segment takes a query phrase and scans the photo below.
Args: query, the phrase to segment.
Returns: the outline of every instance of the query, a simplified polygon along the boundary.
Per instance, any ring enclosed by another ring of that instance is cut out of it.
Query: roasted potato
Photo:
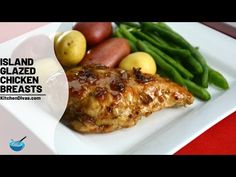
[[[94,46],[100,43],[106,39],[110,36],[111,36],[112,32],[112,26],[111,22],[77,22],[73,28],[75,30],[81,31],[80,32],[85,36],[87,43],[87,45],[90,47]]]
[[[101,64],[110,67],[114,67],[118,65],[123,58],[127,56],[130,52],[130,46],[127,40],[122,38],[111,38],[105,41],[93,48],[88,51],[85,57],[82,61],[81,63],[82,65],[89,64]]]
[[[130,54],[126,57],[120,62],[119,67],[120,68],[127,70],[132,70],[134,68],[141,68],[141,71],[145,73],[154,74],[155,74],[157,70],[156,68],[156,64],[154,59],[148,53],[142,52],[137,52]]]
[[[55,47],[55,52],[58,59],[61,64],[65,67],[69,67],[76,66],[83,58],[86,52],[86,40],[84,36],[81,32],[74,30],[70,30],[72,31],[68,31],[60,35],[57,40]]]

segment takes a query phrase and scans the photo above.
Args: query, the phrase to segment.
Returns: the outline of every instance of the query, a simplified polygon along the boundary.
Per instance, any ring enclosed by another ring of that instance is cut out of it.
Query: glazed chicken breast
[[[65,124],[75,130],[82,133],[100,133],[111,132],[118,129],[134,126],[142,116],[147,116],[154,112],[168,107],[181,106],[192,104],[194,99],[191,93],[187,91],[187,89],[169,80],[156,75],[144,74],[138,69],[133,69],[133,71],[128,71],[116,68],[110,68],[100,65],[89,65],[75,68],[67,71],[67,76],[69,83],[69,99],[67,108],[61,120]]]

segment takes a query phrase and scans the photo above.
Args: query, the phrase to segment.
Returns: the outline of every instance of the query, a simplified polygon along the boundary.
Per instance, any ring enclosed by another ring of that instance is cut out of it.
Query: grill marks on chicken
[[[101,133],[113,131],[117,129],[130,127],[135,125],[142,116],[147,116],[152,113],[166,107],[181,106],[193,103],[193,96],[184,88],[171,81],[156,75],[152,75],[141,73],[139,69],[135,69],[132,71],[126,71],[118,68],[114,69],[99,65],[89,65],[72,69],[66,72],[69,83],[69,100],[67,108],[62,118],[62,122],[75,130],[82,133]]]

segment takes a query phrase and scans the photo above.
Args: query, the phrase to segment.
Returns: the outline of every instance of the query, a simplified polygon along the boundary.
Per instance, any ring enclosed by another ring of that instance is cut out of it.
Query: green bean
[[[142,25],[142,29],[145,30],[149,30],[158,32],[162,37],[175,43],[183,48],[185,48],[189,49],[191,45],[181,36],[172,30],[166,30],[166,28],[164,28],[158,25],[159,24],[154,24],[150,22],[143,22]]]
[[[165,71],[169,73],[172,77],[175,82],[181,85],[185,86],[185,83],[182,77],[175,68],[174,68],[170,65],[164,60],[161,58],[163,57],[161,57],[151,50],[149,48],[146,44],[139,40],[137,43],[138,49],[140,49],[140,50],[150,54],[155,60],[157,65]]]
[[[125,27],[124,25],[120,25],[120,31],[126,38],[135,43],[137,42],[137,40],[133,35],[133,34],[128,31]]]
[[[174,43],[170,41],[168,41],[164,39],[157,33],[153,31],[152,33],[159,38],[159,40],[163,41],[164,42],[169,46],[177,49],[181,49],[181,47],[180,47]]]
[[[124,37],[121,33],[119,29],[120,28],[117,28],[114,33],[114,35],[115,37],[124,38]]]
[[[164,22],[150,22],[153,24],[161,27],[164,28],[169,31],[173,31],[173,29]],[[139,24],[144,25],[145,25],[146,22],[142,22]]]
[[[201,81],[201,85],[206,88],[208,87],[208,69],[206,61],[199,51],[197,50],[188,42],[181,36],[172,30],[166,30],[166,28],[164,28],[149,22],[146,22],[142,23],[142,28],[156,31],[162,36],[167,39],[182,47],[189,50],[194,58],[201,64],[203,71]]]
[[[175,31],[165,23],[163,22],[159,22],[155,24],[159,26],[160,26],[166,29],[166,30],[173,31]]]
[[[194,58],[198,59],[199,62],[202,66],[203,70],[203,72],[201,76],[201,85],[205,88],[207,88],[208,87],[209,73],[207,64],[205,60],[198,50],[191,46],[191,50],[189,51],[191,51]]]
[[[157,69],[157,73],[162,77],[171,79],[174,80],[170,77],[172,76],[170,76],[164,71],[159,67]]]
[[[191,55],[191,54],[188,50],[182,49],[178,49],[170,47],[164,46],[157,42],[153,39],[142,32],[140,31],[133,31],[132,33],[137,36],[137,37],[145,40],[149,42],[157,47],[161,50],[168,54],[173,56],[174,55],[179,56],[177,57],[186,59],[185,62],[189,64],[192,68],[194,73],[202,73],[202,67],[199,62],[195,60]]]
[[[177,46],[177,45],[170,41],[165,40],[157,33],[153,31],[145,31],[146,35],[147,34],[154,39],[160,41],[160,43],[165,44],[170,47],[178,49],[181,49],[181,47]]]
[[[155,25],[159,26],[163,28],[165,28],[165,29],[175,33],[173,29],[165,23],[163,22],[160,22],[156,23],[153,24],[157,24]],[[199,50],[199,47],[193,47],[198,50]],[[174,46],[178,48],[177,44],[176,46],[175,44]]]
[[[154,39],[154,40],[162,45],[169,47],[171,47],[167,42],[161,39],[155,34],[151,32],[145,31],[144,30],[145,34],[146,34],[150,37]]]
[[[211,96],[207,90],[199,86],[193,82],[189,80],[187,80],[185,79],[184,81],[187,88],[193,95],[205,101],[207,101],[211,99]]]
[[[136,46],[136,42],[135,44],[134,42],[127,39],[130,45],[132,53],[133,52],[137,52],[138,50]]]
[[[222,74],[215,70],[209,67],[209,82],[220,88],[224,89],[225,90],[229,88],[229,85],[227,81]]]
[[[165,51],[166,52],[174,53],[175,54],[182,57],[188,57],[190,54],[188,50],[182,49],[177,49],[169,47],[167,47],[163,45],[162,45],[144,33],[140,31],[132,31],[133,34],[140,39],[145,40],[160,48],[160,49]]]
[[[158,55],[163,58],[163,59],[174,67],[182,76],[186,78],[191,79],[194,77],[193,74],[186,69],[180,64],[177,62],[172,58],[164,53],[160,50],[149,43],[145,41],[143,41],[148,47]]]
[[[131,27],[136,28],[140,28],[140,24],[132,22],[114,22],[119,25],[124,24]]]
[[[167,30],[172,31],[174,32],[172,28],[169,27],[166,23],[162,22],[156,22],[158,23],[153,23],[164,28]],[[166,41],[167,40],[164,40],[160,35],[158,36],[160,40],[165,41],[166,43],[168,43],[169,46],[176,48],[181,48],[181,47],[177,45],[170,41],[167,42]]]
[[[117,28],[115,32],[114,33],[115,37],[126,38],[129,43],[131,48],[132,53],[133,52],[136,52],[137,50],[136,43],[128,39],[122,34],[120,28]]]

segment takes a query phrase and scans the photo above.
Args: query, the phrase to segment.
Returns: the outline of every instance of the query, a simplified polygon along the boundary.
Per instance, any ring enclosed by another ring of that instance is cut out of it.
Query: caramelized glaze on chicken
[[[156,75],[152,75],[141,73],[139,69],[133,69],[133,71],[126,71],[118,68],[114,69],[99,65],[88,65],[90,66],[77,67],[66,72],[69,83],[69,99],[67,108],[62,118],[62,122],[78,132],[85,133],[101,133],[113,131],[117,129],[130,127],[135,125],[142,116],[147,116],[154,112],[166,107],[181,106],[193,103],[193,96],[186,89],[171,81]]]

